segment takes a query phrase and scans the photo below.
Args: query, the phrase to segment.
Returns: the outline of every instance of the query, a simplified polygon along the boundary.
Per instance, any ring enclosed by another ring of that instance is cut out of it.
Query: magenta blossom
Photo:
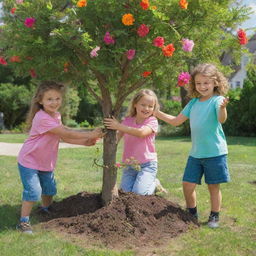
[[[19,4],[23,4],[24,1],[22,0],[16,0],[16,3]]]
[[[30,18],[26,18],[24,22],[24,25],[29,28],[32,28],[34,25],[36,21],[36,19],[32,17]]]
[[[163,47],[165,42],[164,43],[164,38],[159,36],[157,37],[153,40],[153,45],[157,47],[162,48]]]
[[[183,72],[179,74],[178,79],[178,85],[182,87],[183,86],[189,83],[189,82],[191,78],[190,74],[187,72]]]
[[[132,60],[134,58],[136,51],[135,49],[129,49],[126,53],[127,58],[128,60]]]
[[[3,65],[7,65],[7,63],[5,59],[5,58],[0,56],[0,64]]]
[[[107,31],[104,37],[104,41],[107,45],[112,44],[116,43],[115,42],[114,38],[112,37],[108,31]]]
[[[187,52],[191,52],[193,50],[194,44],[193,40],[186,39],[182,39],[182,45],[183,45],[182,49]]]
[[[98,47],[97,45],[90,53],[90,57],[93,58],[98,56],[98,53],[97,53],[100,49],[99,45]]]

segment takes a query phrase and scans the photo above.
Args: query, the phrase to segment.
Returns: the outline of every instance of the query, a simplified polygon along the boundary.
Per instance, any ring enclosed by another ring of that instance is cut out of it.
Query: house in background
[[[243,88],[244,80],[246,79],[247,75],[246,66],[249,61],[249,56],[243,55],[241,59],[241,64],[234,67],[234,71],[229,78],[229,82],[232,89],[241,88]],[[256,64],[256,34],[252,36],[246,45],[246,47],[253,56],[255,64]],[[232,65],[232,58],[229,54],[225,54],[222,60],[223,65]]]

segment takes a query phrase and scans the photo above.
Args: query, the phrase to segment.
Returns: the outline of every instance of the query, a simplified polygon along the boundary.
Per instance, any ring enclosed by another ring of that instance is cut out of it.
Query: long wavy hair
[[[43,109],[43,106],[39,103],[42,99],[45,93],[50,90],[54,90],[59,92],[63,96],[65,89],[64,85],[62,84],[57,83],[53,81],[43,81],[37,88],[37,89],[31,101],[30,109],[29,110],[26,120],[26,127],[28,131],[31,129],[33,119],[36,113],[41,109]]]
[[[127,116],[132,117],[136,116],[137,112],[136,111],[135,105],[142,97],[147,96],[152,96],[154,98],[155,102],[154,107],[154,111],[157,108],[159,108],[159,104],[158,99],[156,95],[152,90],[148,89],[143,89],[136,93],[132,99],[130,104],[129,107],[128,111]]]
[[[207,63],[203,64],[198,65],[192,70],[191,75],[191,79],[189,84],[186,88],[188,92],[188,97],[192,98],[196,98],[202,96],[197,92],[195,82],[195,76],[199,74],[208,77],[213,80],[215,85],[214,90],[214,94],[216,95],[220,95],[225,96],[229,89],[229,86],[227,78],[219,71],[215,65]]]

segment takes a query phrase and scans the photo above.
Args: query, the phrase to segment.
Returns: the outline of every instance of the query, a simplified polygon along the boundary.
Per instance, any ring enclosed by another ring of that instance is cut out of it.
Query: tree
[[[1,46],[4,51],[2,59],[11,61],[18,75],[30,73],[35,79],[53,79],[83,84],[101,105],[104,118],[111,115],[118,116],[124,101],[130,93],[145,85],[164,88],[162,77],[166,76],[173,79],[180,71],[187,71],[188,67],[184,65],[186,59],[191,62],[210,59],[216,61],[219,47],[230,46],[234,39],[232,35],[225,32],[224,27],[231,28],[245,17],[246,10],[242,7],[229,8],[231,1],[194,0],[188,3],[184,0],[156,1],[140,0],[76,0],[68,1],[64,4],[62,0],[39,0],[35,1],[17,0],[4,0],[4,24],[1,36]],[[104,139],[103,152],[103,160],[104,164],[102,194],[103,201],[107,203],[117,196],[116,178],[117,170],[115,166],[116,144],[114,131],[109,131]],[[191,39],[198,45],[193,52],[189,50],[183,50],[184,44],[181,40],[186,38]]]

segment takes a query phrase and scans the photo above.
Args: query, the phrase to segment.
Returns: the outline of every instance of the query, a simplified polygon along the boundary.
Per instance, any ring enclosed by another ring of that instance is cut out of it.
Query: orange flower
[[[141,75],[146,78],[147,77],[150,75],[151,75],[152,72],[150,71],[144,71]]]
[[[157,8],[157,6],[151,6],[152,11],[153,10],[156,10]]]
[[[149,5],[149,0],[142,0],[140,3],[141,6],[143,10],[147,10],[149,8],[150,4]]]
[[[13,56],[10,58],[10,62],[17,62],[17,63],[21,62],[20,56]]]
[[[133,25],[133,24],[135,20],[132,14],[128,13],[129,14],[124,14],[122,17],[122,23],[127,26]]]
[[[172,56],[174,51],[175,51],[175,49],[173,45],[174,44],[168,44],[168,45],[163,47],[162,50],[162,51],[164,55],[164,56],[169,57],[171,57]]]
[[[188,2],[185,0],[180,0],[179,3],[180,7],[183,9],[187,9],[188,5]]]
[[[87,6],[87,0],[79,0],[77,3],[78,8],[79,7],[83,7]]]

